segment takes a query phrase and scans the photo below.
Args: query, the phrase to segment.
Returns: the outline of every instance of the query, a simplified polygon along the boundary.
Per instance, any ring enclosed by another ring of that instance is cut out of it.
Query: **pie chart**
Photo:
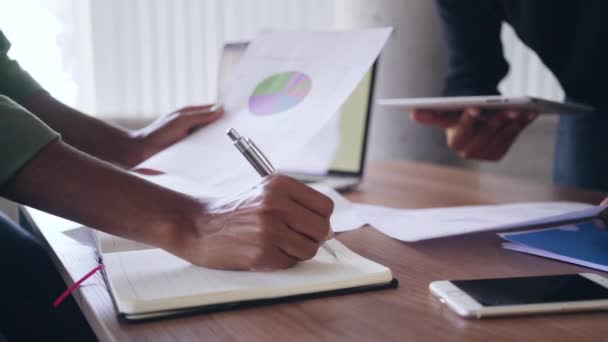
[[[295,71],[289,71],[275,74],[266,78],[257,85],[249,99],[249,109],[253,114],[262,116],[276,114],[292,108],[299,104],[307,96],[311,89],[312,81],[310,77],[304,73]]]

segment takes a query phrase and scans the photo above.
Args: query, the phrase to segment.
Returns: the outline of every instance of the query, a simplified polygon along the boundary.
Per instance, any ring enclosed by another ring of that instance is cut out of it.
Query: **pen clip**
[[[259,158],[262,163],[263,163],[269,174],[273,173],[275,172],[275,168],[272,164],[257,146],[251,139],[247,139],[247,142],[250,146],[254,152]]]

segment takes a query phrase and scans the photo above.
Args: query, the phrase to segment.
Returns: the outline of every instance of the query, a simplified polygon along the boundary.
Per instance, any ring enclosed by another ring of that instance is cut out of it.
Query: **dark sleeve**
[[[500,81],[508,72],[508,65],[503,55],[502,44],[500,34],[501,30],[502,18],[500,7],[494,0],[437,0],[439,14],[441,19],[445,42],[448,52],[448,71],[444,88],[444,96],[489,95],[498,94],[497,86]]]
[[[14,176],[20,169],[49,143],[59,138],[59,134],[55,132],[32,114],[8,97],[0,94],[0,187]]]

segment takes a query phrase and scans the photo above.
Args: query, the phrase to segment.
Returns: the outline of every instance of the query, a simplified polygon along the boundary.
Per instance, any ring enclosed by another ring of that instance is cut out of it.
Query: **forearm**
[[[22,105],[63,136],[64,141],[82,151],[101,159],[121,166],[130,167],[136,164],[139,158],[137,154],[137,140],[133,139],[128,131],[95,118],[86,115],[61,103],[45,92],[37,92],[22,101]]]
[[[297,262],[313,258],[328,235],[333,204],[330,199],[301,183],[287,177],[278,175],[265,178],[261,184],[234,198],[207,203],[153,184],[129,174],[123,170],[82,153],[59,140],[55,140],[46,146],[0,189],[0,194],[16,201],[115,235],[157,246],[196,265],[215,268],[241,270],[263,270],[289,267]]]
[[[114,166],[91,157],[72,148],[60,141],[55,141],[47,146],[18,173],[2,190],[2,195],[16,201],[69,219],[112,234],[158,246],[171,251],[176,249],[180,231],[191,229],[193,225],[193,213],[202,212],[202,204],[188,196],[160,187],[131,175]]]

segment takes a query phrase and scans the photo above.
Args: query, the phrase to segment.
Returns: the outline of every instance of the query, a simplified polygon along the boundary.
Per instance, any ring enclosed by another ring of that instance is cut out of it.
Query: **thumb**
[[[223,107],[218,109],[211,112],[209,109],[205,109],[198,111],[191,111],[187,113],[183,113],[180,117],[175,120],[175,124],[181,126],[183,130],[192,131],[197,129],[219,119],[224,113]]]

